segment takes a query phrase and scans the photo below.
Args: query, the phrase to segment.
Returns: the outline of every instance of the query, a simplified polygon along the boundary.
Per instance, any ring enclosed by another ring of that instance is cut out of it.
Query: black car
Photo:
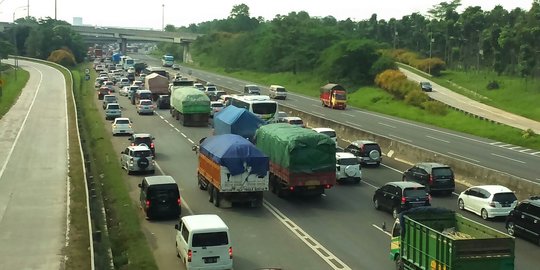
[[[157,108],[160,109],[170,109],[170,99],[169,95],[160,95],[157,100],[156,103]]]
[[[151,176],[145,177],[139,185],[140,191],[140,205],[148,219],[154,219],[160,217],[178,218],[181,213],[181,202],[179,189],[177,184],[171,176],[162,175],[160,176]]]
[[[132,141],[131,142],[131,146],[138,146],[143,144],[147,146],[151,151],[155,159],[156,152],[155,154],[155,145],[154,141],[155,139],[151,134],[143,133],[135,133],[130,136],[128,140]]]
[[[389,182],[376,190],[373,199],[374,208],[378,210],[380,209],[390,211],[395,219],[398,217],[400,212],[413,208],[423,206],[430,206],[431,197],[426,191],[425,187],[417,183],[411,182]]]
[[[506,223],[506,227],[508,234],[514,236],[518,235],[526,237],[531,239],[538,245],[540,245],[540,196],[536,196],[521,202],[511,211],[507,218]]]
[[[343,151],[349,152],[355,155],[359,160],[362,165],[372,165],[379,166],[382,160],[382,152],[379,144],[373,141],[365,140],[356,140],[346,147]]]
[[[431,92],[432,90],[432,84],[431,86],[430,82],[420,82],[420,86],[422,91],[427,92]]]
[[[448,195],[452,194],[455,190],[455,183],[454,174],[452,170],[449,166],[443,164],[437,163],[425,162],[415,164],[412,168],[407,170],[403,173],[402,180],[416,182],[425,186],[427,191],[431,193],[434,192],[440,192],[444,193]]]

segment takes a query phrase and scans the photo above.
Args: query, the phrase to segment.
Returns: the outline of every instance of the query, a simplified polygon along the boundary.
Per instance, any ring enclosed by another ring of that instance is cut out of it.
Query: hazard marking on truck
[[[299,238],[320,257],[327,262],[330,267],[335,270],[349,270],[353,269],[348,266],[342,261],[334,255],[312,237],[304,231],[297,225],[276,208],[264,199],[263,206],[279,220],[283,224]]]

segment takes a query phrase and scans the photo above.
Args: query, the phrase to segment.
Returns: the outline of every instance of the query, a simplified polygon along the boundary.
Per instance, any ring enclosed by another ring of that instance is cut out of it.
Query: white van
[[[187,270],[198,269],[233,269],[233,252],[229,234],[229,230],[227,226],[219,216],[211,214],[205,214],[203,215],[195,215],[185,216],[181,218],[179,224],[175,224],[176,234],[176,249],[177,255],[185,265]]]
[[[272,98],[277,99],[281,99],[285,100],[287,97],[287,93],[286,89],[282,86],[278,85],[271,85],[269,89],[269,96]]]
[[[319,133],[321,133],[327,135],[332,138],[332,139],[336,144],[337,147],[337,135],[334,129],[328,128],[313,128],[313,130]]]

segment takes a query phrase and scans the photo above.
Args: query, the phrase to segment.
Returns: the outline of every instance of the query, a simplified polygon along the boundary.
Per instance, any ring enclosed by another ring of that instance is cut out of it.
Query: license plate
[[[121,130],[118,132],[123,133],[125,132],[125,130]]]
[[[217,261],[217,257],[206,257],[208,258],[204,258],[204,262],[207,263],[216,263]]]
[[[307,189],[314,189],[318,186],[307,186]]]

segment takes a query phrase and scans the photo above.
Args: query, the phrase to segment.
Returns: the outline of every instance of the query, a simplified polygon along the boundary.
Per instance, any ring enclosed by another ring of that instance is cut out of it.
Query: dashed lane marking
[[[391,234],[388,232],[384,230],[380,227],[374,224],[372,224],[373,227],[382,232],[391,237]]]
[[[180,132],[180,133],[184,138],[188,138],[187,137],[184,133]]]
[[[195,144],[194,141],[188,138],[188,141],[193,144]]]
[[[356,127],[363,127],[359,124],[348,121],[346,121],[344,122],[350,125],[352,125]]]
[[[447,143],[449,143],[451,142],[443,139],[438,138],[428,135],[425,136],[431,139]]]
[[[472,161],[476,163],[480,163],[480,161],[470,158],[466,157],[464,157],[461,155],[451,152],[447,152],[448,154],[461,158],[466,159]]]
[[[385,123],[379,122],[378,123],[378,124],[392,128],[398,128],[395,126],[393,126]]]
[[[509,160],[517,162],[524,164],[526,164],[526,162],[519,160],[504,156],[493,153],[491,153],[491,155],[503,158]]]
[[[351,117],[355,117],[355,115],[347,113],[343,113],[343,114]]]
[[[400,140],[405,141],[409,143],[412,143],[412,140],[406,139],[402,137],[397,136],[392,134],[388,134],[389,137],[392,137]]]

